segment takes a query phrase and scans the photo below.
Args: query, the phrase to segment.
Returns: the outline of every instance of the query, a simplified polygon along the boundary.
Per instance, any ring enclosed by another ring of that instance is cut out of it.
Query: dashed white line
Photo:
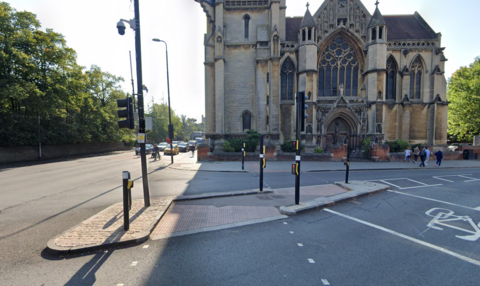
[[[290,231],[290,234],[294,234],[294,232],[292,231]]]
[[[308,259],[309,263],[313,264],[316,262],[312,259],[310,258]]]
[[[397,232],[377,225],[355,218],[335,211],[326,208],[323,210],[354,221],[371,227],[388,233],[405,239],[436,250],[452,256],[470,263],[475,265],[480,266],[480,261],[478,261],[468,257],[462,255],[441,247],[423,241]]]
[[[303,244],[302,243],[298,243],[299,248],[300,247],[303,247]]]
[[[133,261],[130,266],[134,266],[133,267],[137,265],[138,263],[138,261]]]
[[[400,189],[401,187],[391,183],[387,182],[384,180],[380,180],[380,182],[382,182],[386,184],[391,185]]]
[[[430,187],[441,186],[444,184],[437,184],[433,185],[426,185],[418,186],[408,187],[398,188],[402,190],[409,189],[419,188]]]
[[[422,185],[427,186],[429,185],[418,181],[417,181],[410,179],[406,179],[408,180]]]
[[[387,191],[390,192],[404,195],[414,197],[423,199],[432,201],[446,204],[455,206],[469,209],[474,210],[480,211],[480,207],[478,208],[473,208],[465,206],[452,203],[438,200],[425,197],[414,195],[397,191],[389,190]]]
[[[327,279],[321,279],[322,283],[325,285],[330,285],[330,284]]]
[[[441,180],[449,182],[454,183],[454,181],[449,180],[434,176],[432,177],[435,179]]]
[[[289,224],[287,222],[283,222],[284,226],[285,225]]]
[[[149,246],[150,245],[145,245],[144,244],[143,249],[147,249]]]

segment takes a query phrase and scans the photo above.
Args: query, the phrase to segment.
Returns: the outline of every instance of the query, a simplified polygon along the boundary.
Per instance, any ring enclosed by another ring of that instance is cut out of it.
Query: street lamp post
[[[167,78],[167,82],[168,98],[168,102],[169,120],[169,124],[168,129],[170,141],[171,149],[171,161],[172,165],[174,163],[173,154],[173,145],[172,140],[173,142],[174,132],[173,127],[171,121],[171,113],[170,100],[169,81],[169,77],[168,58],[168,52],[167,43],[164,41],[157,38],[153,38],[155,39],[151,39],[155,42],[162,42],[165,44],[166,48],[166,58]]]

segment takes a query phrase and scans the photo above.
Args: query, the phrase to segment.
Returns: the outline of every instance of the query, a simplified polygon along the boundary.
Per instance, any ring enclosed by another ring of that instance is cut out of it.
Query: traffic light
[[[292,146],[293,150],[296,150],[296,141],[292,141]]]
[[[308,116],[308,114],[306,114],[306,110],[308,109],[308,105],[306,104],[306,100],[310,98],[306,95],[305,96],[305,92],[297,92],[297,99],[298,109],[297,109],[300,114],[300,117],[301,131],[305,131],[305,120]]]
[[[118,108],[126,108],[124,109],[118,110],[118,117],[120,118],[124,118],[127,120],[119,121],[118,122],[119,128],[124,128],[135,129],[134,123],[133,106],[132,102],[133,102],[132,98],[127,98],[125,99],[117,99],[117,104]]]
[[[171,139],[169,138],[166,139],[168,144],[172,143],[171,142]]]

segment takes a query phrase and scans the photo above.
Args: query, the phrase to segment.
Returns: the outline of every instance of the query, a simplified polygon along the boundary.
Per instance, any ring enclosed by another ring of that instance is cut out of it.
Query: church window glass
[[[343,37],[339,36],[332,40],[323,52],[319,62],[318,77],[319,75],[318,86],[318,97],[327,96],[337,96],[341,95],[352,96],[358,96],[358,87],[359,65],[354,49],[352,47]]]
[[[242,116],[243,130],[245,132],[251,130],[251,113],[249,111],[245,111]]]
[[[244,18],[244,31],[245,39],[248,39],[249,37],[249,25],[250,17],[249,15],[245,15]]]
[[[410,70],[410,98],[415,99],[420,99],[421,87],[421,82],[423,69],[423,65],[420,59],[420,57],[417,57],[412,64]]]
[[[395,61],[391,56],[387,61],[387,78],[386,89],[387,87],[386,94],[386,99],[396,99],[396,78],[397,70],[396,66]]]
[[[290,58],[287,58],[283,64],[282,66],[281,75],[281,99],[284,100],[293,100],[294,82],[294,68],[293,63]]]

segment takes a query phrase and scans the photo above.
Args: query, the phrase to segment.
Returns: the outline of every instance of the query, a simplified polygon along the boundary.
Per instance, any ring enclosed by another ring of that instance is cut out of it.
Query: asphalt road
[[[47,253],[44,248],[48,240],[121,199],[121,171],[131,169],[133,179],[140,177],[140,160],[129,152],[39,165],[0,169],[0,178],[2,182],[0,206],[0,285],[263,285],[478,285],[480,260],[477,231],[480,220],[479,169],[421,169],[410,171],[362,171],[350,173],[350,180],[367,180],[390,184],[393,190],[338,205],[327,210],[311,212],[284,220],[194,235],[147,242],[139,246],[86,255],[61,257]],[[165,157],[160,161],[149,164],[151,197],[258,188],[258,178],[253,174],[199,172],[172,170],[162,167],[171,160]],[[317,185],[345,179],[345,172],[302,173],[302,185]],[[265,185],[272,188],[293,186],[293,176],[287,173],[265,173]],[[135,184],[134,198],[142,198],[141,178]],[[176,157],[179,161],[187,153]]]

